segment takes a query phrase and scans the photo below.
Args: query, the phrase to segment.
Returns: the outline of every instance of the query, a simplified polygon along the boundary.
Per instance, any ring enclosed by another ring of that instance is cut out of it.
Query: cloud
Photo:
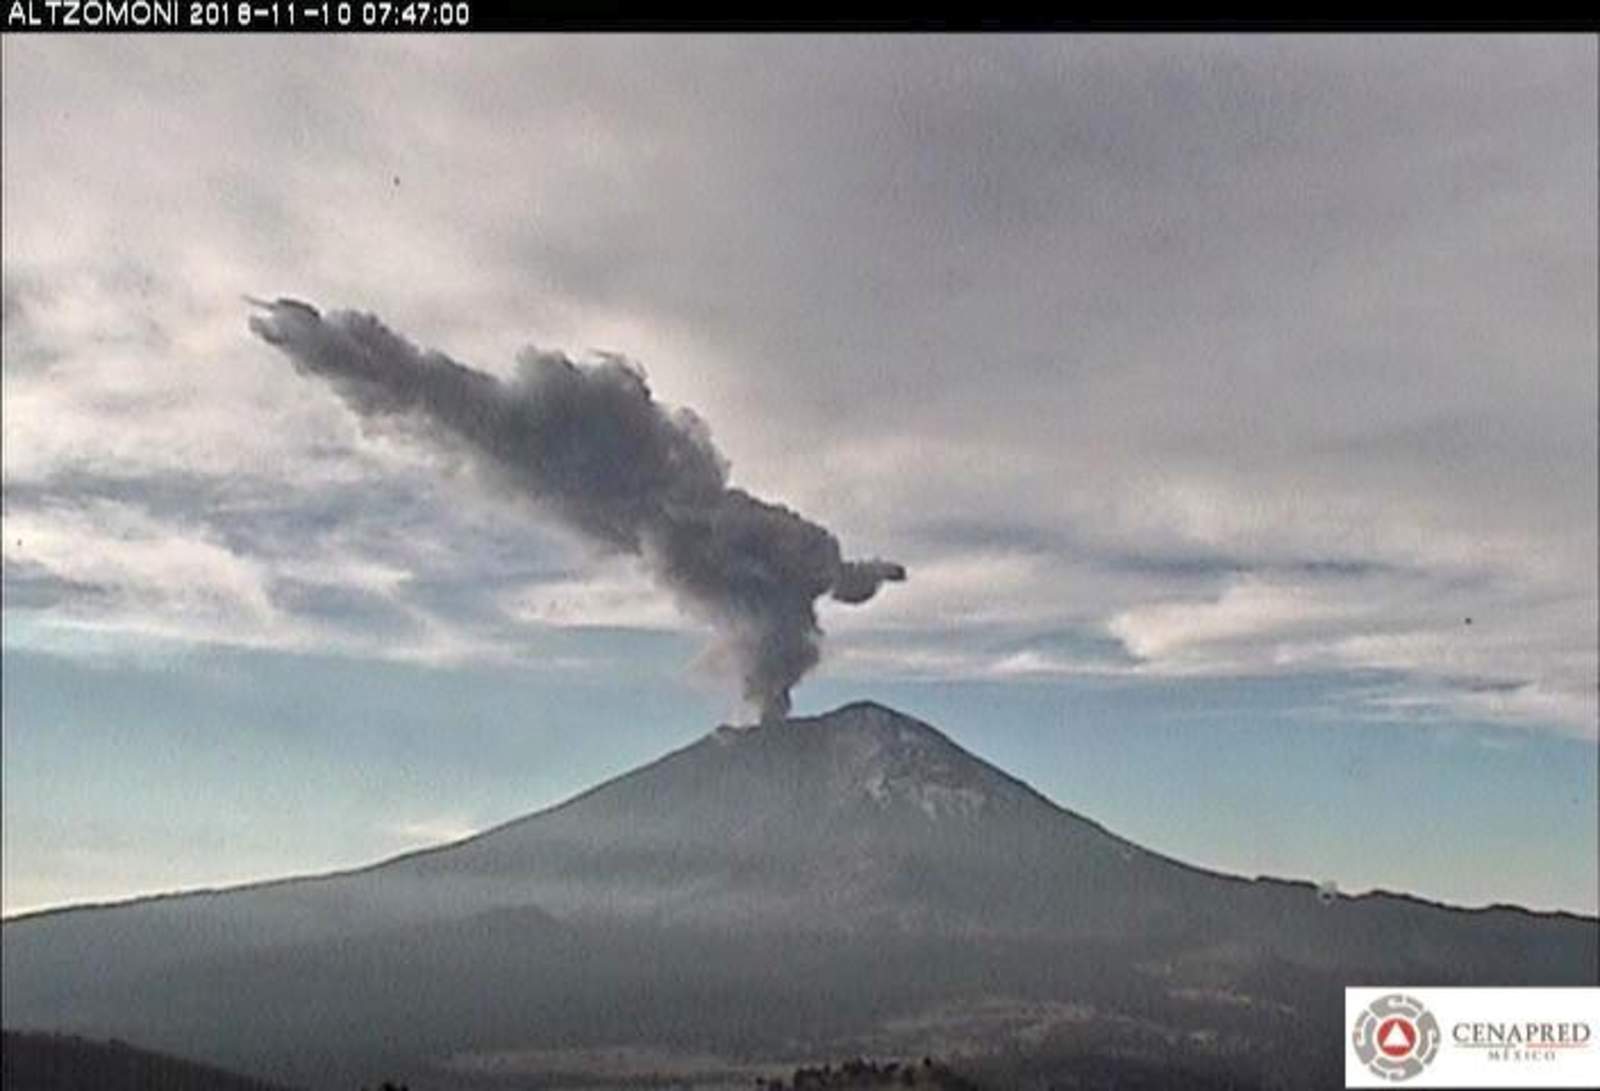
[[[632,580],[621,574],[614,579],[603,576],[531,584],[508,595],[503,608],[513,618],[531,623],[561,628],[682,631],[696,626],[659,593],[642,575],[635,574]]]
[[[1265,582],[1249,578],[1229,586],[1218,599],[1195,602],[1165,602],[1137,607],[1112,616],[1107,627],[1137,658],[1181,664],[1189,658],[1269,637],[1283,642],[1322,630],[1331,622],[1350,620],[1370,611],[1346,590],[1342,596],[1333,588]]]
[[[481,832],[481,828],[459,816],[435,816],[421,819],[400,820],[383,826],[380,832],[405,848],[420,848],[459,841]]]
[[[1568,599],[1539,600],[1518,589],[1479,579],[1452,586],[1424,573],[1392,573],[1292,582],[1245,577],[1231,583],[1215,598],[1151,603],[1112,616],[1106,628],[1138,659],[1137,672],[1162,676],[1257,676],[1286,671],[1382,672],[1392,679],[1383,689],[1355,694],[1359,703],[1387,711],[1424,712],[1505,724],[1545,724],[1584,738],[1595,738],[1597,703],[1593,660],[1583,645],[1594,624],[1594,608]]]
[[[901,554],[922,578],[866,613],[827,609],[835,670],[995,671],[1346,672],[1357,691],[1374,671],[1389,679],[1370,707],[1569,731],[1594,723],[1596,577],[1596,46],[1590,39],[1541,37],[1143,37],[1019,39],[525,38],[456,44],[394,39],[191,43],[181,57],[134,39],[3,41],[5,517],[52,518],[134,579],[138,537],[49,513],[109,498],[236,559],[279,618],[318,647],[374,648],[359,624],[306,618],[281,581],[350,589],[417,619],[407,647],[432,630],[500,655],[554,623],[558,601],[649,627],[610,572],[587,574],[573,545],[479,509],[449,508],[426,482],[450,466],[359,429],[238,336],[238,293],[289,291],[366,306],[467,359],[508,362],[525,342],[610,349],[647,362],[659,398],[703,411],[751,492],[782,496],[853,542]],[[8,635],[20,586],[38,617],[97,616],[85,572],[50,583],[7,548]],[[367,566],[411,574],[386,585]]]
[[[186,534],[160,524],[128,505],[100,502],[76,510],[37,509],[7,514],[5,525],[7,562],[41,570],[60,583],[150,608],[177,619],[198,614],[221,626],[236,618],[243,629],[270,626],[274,612],[261,570],[254,563],[199,535]]]

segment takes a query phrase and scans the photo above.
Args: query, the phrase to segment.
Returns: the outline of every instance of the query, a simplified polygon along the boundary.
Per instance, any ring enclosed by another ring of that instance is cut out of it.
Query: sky
[[[702,417],[738,486],[827,526],[851,556],[894,557],[910,575],[861,606],[822,602],[823,661],[793,692],[799,714],[869,697],[919,716],[1054,799],[1153,849],[1229,872],[1594,913],[1597,905],[1597,46],[1594,37],[1449,36],[710,37],[4,38],[0,245],[3,331],[3,911],[349,867],[470,833],[550,804],[749,714],[705,629],[630,556],[601,550],[483,479],[457,454],[365,420],[248,331],[249,295],[369,312],[412,341],[504,378],[526,348],[636,361],[658,400]]]

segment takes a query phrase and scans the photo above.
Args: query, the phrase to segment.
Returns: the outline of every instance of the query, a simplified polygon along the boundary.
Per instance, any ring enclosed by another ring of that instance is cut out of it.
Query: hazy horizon
[[[1597,528],[1597,41],[1579,36],[592,37],[147,39],[105,36],[0,40],[3,77],[3,798],[3,913],[325,871],[460,837],[556,803],[741,717],[741,623],[694,610],[736,601],[629,555],[631,524],[607,540],[586,510],[566,523],[512,496],[468,456],[363,417],[247,330],[251,295],[368,312],[417,344],[508,382],[528,345],[591,365],[617,354],[638,365],[656,400],[703,420],[733,487],[824,526],[849,558],[893,558],[909,571],[866,603],[820,601],[821,661],[793,690],[797,716],[868,698],[915,715],[1055,801],[1150,849],[1205,868],[1403,892],[1462,906],[1501,902],[1594,915],[1600,905]],[[824,548],[824,588],[854,589]]]

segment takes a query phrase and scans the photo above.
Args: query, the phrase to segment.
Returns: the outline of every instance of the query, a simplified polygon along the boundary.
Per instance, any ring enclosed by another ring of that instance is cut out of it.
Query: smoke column
[[[439,352],[424,352],[368,314],[340,311],[323,315],[307,303],[281,298],[272,303],[250,300],[264,310],[248,320],[252,332],[290,357],[298,372],[325,379],[350,408],[365,419],[394,421],[452,448],[463,449],[493,477],[600,546],[640,557],[659,583],[674,593],[683,607],[710,622],[741,673],[744,698],[759,708],[763,722],[787,716],[790,689],[819,659],[816,599],[826,592],[844,603],[865,603],[885,580],[904,580],[904,566],[883,560],[845,561],[835,535],[783,506],[768,503],[727,484],[728,464],[714,446],[706,425],[688,409],[671,409],[656,402],[640,370],[619,356],[585,367],[558,353],[524,350],[514,379],[506,382],[460,364]]]

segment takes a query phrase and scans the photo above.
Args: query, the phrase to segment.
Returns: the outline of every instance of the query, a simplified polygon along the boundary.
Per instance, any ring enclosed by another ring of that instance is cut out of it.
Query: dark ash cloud
[[[826,593],[845,603],[867,602],[885,581],[905,579],[904,566],[884,560],[845,560],[834,534],[781,505],[768,503],[728,484],[728,467],[702,421],[688,409],[670,409],[656,402],[640,368],[623,358],[609,355],[586,367],[559,353],[525,350],[509,383],[462,365],[440,353],[422,351],[368,314],[320,311],[302,302],[281,298],[250,319],[251,331],[289,356],[301,373],[321,376],[362,419],[394,423],[421,437],[464,452],[491,477],[604,548],[642,558],[651,572],[687,609],[714,625],[742,680],[744,695],[768,721],[787,714],[790,689],[819,659],[816,599]]]

